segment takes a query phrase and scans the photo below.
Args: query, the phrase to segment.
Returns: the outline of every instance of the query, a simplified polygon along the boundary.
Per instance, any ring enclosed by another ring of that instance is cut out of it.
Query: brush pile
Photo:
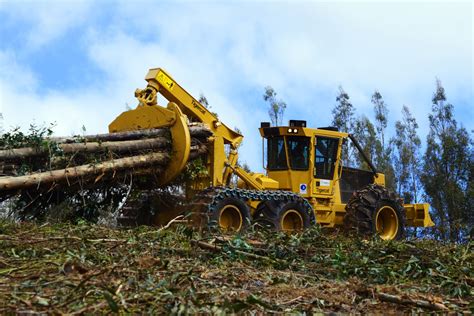
[[[246,234],[235,236],[215,235],[180,226],[158,229],[144,226],[128,230],[109,228],[84,222],[73,225],[56,225],[25,223],[0,222],[0,314],[28,313],[69,314],[104,314],[108,313],[133,314],[211,314],[324,313],[361,314],[466,313],[474,309],[474,251],[472,243],[460,245],[427,240],[395,242],[349,238],[339,233],[329,234],[314,227],[297,236],[251,229]]]
[[[157,182],[152,179],[158,179],[172,156],[172,147],[169,129],[164,128],[105,134],[68,137],[51,137],[52,130],[33,126],[28,134],[23,134],[18,129],[0,136],[0,200],[13,199],[16,211],[24,217],[30,215],[37,216],[48,208],[65,200],[84,200],[85,195],[95,201],[104,199],[104,204],[116,204],[130,188],[127,184],[133,182],[136,187],[140,185],[152,187],[157,187]],[[189,128],[192,139],[190,160],[196,159],[207,153],[207,138],[212,134],[204,124],[191,123]]]

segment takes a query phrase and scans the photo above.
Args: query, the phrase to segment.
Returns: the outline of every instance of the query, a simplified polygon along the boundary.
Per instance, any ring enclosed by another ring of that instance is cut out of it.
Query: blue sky
[[[346,1],[332,3],[313,1],[247,1],[169,2],[147,1],[44,1],[0,1],[0,111],[3,115],[3,128],[57,122],[56,133],[66,135],[79,133],[83,124],[89,133],[106,132],[108,123],[127,106],[135,106],[134,90],[145,86],[144,76],[150,67],[163,67],[196,98],[201,92],[206,95],[213,109],[226,124],[241,129],[245,137],[241,154],[254,170],[261,170],[261,141],[257,129],[259,122],[268,120],[266,106],[262,99],[264,87],[271,84],[288,105],[284,119],[306,119],[310,126],[328,126],[331,121],[331,114],[339,84],[349,93],[358,115],[374,117],[370,97],[375,88],[380,91],[389,107],[389,125],[392,129],[396,120],[400,119],[402,106],[406,103],[418,120],[420,136],[424,139],[428,130],[428,117],[436,77],[440,78],[446,90],[449,101],[454,104],[456,119],[470,130],[474,129],[473,34],[473,5],[471,1],[422,2]]]

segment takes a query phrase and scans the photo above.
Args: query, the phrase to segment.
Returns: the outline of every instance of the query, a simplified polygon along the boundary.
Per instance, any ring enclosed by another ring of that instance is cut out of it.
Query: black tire
[[[243,232],[248,228],[250,221],[250,213],[249,208],[245,202],[235,197],[226,197],[210,207],[209,220],[208,225],[212,228],[217,228],[224,232],[232,231],[235,232]]]
[[[272,230],[276,230],[278,225],[277,224],[277,218],[278,210],[281,206],[281,202],[271,201],[262,201],[258,206],[254,215],[253,221],[257,226],[268,229]]]
[[[268,201],[260,203],[256,213],[255,222],[263,227],[278,231],[293,232],[301,231],[311,226],[312,222],[311,217],[306,207],[303,203],[296,201],[285,202]]]
[[[171,220],[183,212],[180,208],[180,206],[183,202],[183,198],[165,191],[155,190],[157,191],[143,190],[139,190],[128,199],[123,207],[117,220],[118,225],[126,227],[129,226],[148,225],[160,227],[166,225]]]
[[[122,208],[119,216],[117,219],[117,225],[125,227],[133,227],[143,225],[149,225],[152,223],[153,215],[153,210],[151,206],[151,199],[149,191],[138,191],[133,196],[128,198],[125,204]]]
[[[399,240],[404,238],[405,234],[405,221],[406,223],[405,213],[401,201],[394,193],[379,185],[371,184],[363,189],[354,192],[346,206],[346,214],[344,218],[344,225],[347,231],[354,231],[364,236],[369,236],[378,235],[380,238],[388,240]]]

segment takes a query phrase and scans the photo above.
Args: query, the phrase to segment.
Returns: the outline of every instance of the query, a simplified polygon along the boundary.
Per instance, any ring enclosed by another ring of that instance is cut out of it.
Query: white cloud
[[[37,80],[34,74],[26,67],[20,64],[16,61],[15,54],[11,52],[6,52],[0,51],[0,72],[1,76],[0,78],[2,81],[14,83],[19,86],[23,87],[24,90],[28,91],[35,88],[37,85]],[[5,92],[2,88],[0,93]]]
[[[59,1],[30,1],[22,0],[18,1],[6,1],[0,6],[0,10],[17,20],[19,24],[29,25],[27,34],[15,33],[11,37],[21,37],[21,41],[25,42],[25,49],[34,51],[64,35],[73,28],[79,26],[89,20],[93,15],[93,3],[90,1],[77,1],[73,0]]]
[[[53,45],[55,39],[67,35],[72,28],[83,26],[83,38],[91,62],[103,72],[105,80],[101,84],[67,91],[50,91],[39,83],[26,65],[19,65],[12,53],[0,53],[0,92],[5,121],[23,125],[35,118],[39,122],[58,121],[58,133],[77,132],[84,123],[92,133],[104,131],[112,118],[124,109],[125,103],[134,106],[133,90],[145,85],[143,78],[148,68],[157,66],[166,68],[184,88],[197,97],[202,91],[211,102],[213,109],[227,125],[240,127],[246,137],[243,155],[255,170],[260,168],[260,141],[257,129],[259,121],[267,119],[266,110],[259,95],[252,104],[245,104],[248,97],[238,94],[244,91],[263,91],[264,85],[272,85],[289,106],[287,118],[305,118],[317,126],[328,125],[338,85],[342,84],[360,113],[371,115],[370,96],[374,89],[380,90],[389,104],[392,123],[399,118],[402,105],[407,103],[419,121],[423,136],[427,130],[427,115],[436,75],[441,78],[451,101],[457,103],[457,112],[464,114],[458,119],[472,128],[474,113],[472,108],[473,90],[473,6],[471,2],[452,3],[410,2],[329,3],[301,2],[296,4],[279,2],[181,3],[129,2],[125,0],[109,10],[91,7],[90,2],[50,2],[46,5],[37,4],[32,11],[15,7],[19,21],[30,25],[27,48],[41,49],[42,45]],[[95,11],[109,14],[107,23],[97,24],[90,22],[99,16]],[[23,89],[30,86],[37,87],[37,91]]]

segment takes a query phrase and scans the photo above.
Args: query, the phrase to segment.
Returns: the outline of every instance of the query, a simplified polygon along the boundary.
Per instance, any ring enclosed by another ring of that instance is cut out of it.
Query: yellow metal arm
[[[190,139],[185,120],[189,119],[206,124],[211,130],[213,135],[209,140],[209,154],[207,162],[210,182],[205,185],[219,186],[227,184],[237,162],[237,150],[244,137],[226,126],[212,113],[186,91],[161,68],[150,69],[145,79],[148,83],[146,89],[136,89],[135,95],[139,102],[136,109],[124,112],[109,125],[110,132],[151,128],[156,128],[169,126],[172,132],[173,144],[173,158],[162,180],[162,186],[174,178],[183,170],[189,156],[189,150],[185,150],[189,145]],[[169,101],[168,109],[158,105],[157,97],[159,93]],[[227,157],[225,145],[230,146],[230,151]],[[202,180],[204,184],[208,180]]]
[[[164,96],[168,101],[176,103],[183,113],[189,117],[193,118],[198,121],[209,125],[215,137],[222,137],[225,144],[229,144],[233,149],[237,149],[243,138],[243,136],[234,131],[218,120],[219,119],[199,102],[195,99],[186,91],[162,69],[158,68],[149,70],[145,78],[148,82],[148,86],[144,91],[147,93],[142,93],[143,97],[139,94],[143,91],[139,89],[136,93],[140,101],[144,100],[149,105],[154,101],[156,105],[156,92],[158,92]]]

